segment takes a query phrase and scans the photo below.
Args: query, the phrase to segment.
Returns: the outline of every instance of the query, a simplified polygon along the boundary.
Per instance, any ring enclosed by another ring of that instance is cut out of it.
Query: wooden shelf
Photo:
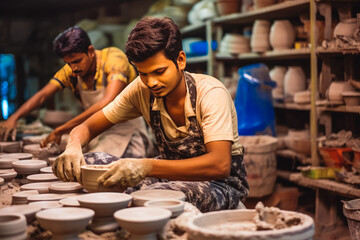
[[[293,0],[291,1],[287,1],[273,5],[249,12],[241,13],[236,13],[214,18],[213,21],[216,24],[251,24],[257,19],[267,19],[269,20],[281,18],[291,18],[298,17],[299,13],[303,11],[308,11],[310,3],[310,0]]]
[[[245,53],[237,55],[234,55],[222,53],[216,53],[216,59],[218,60],[229,61],[247,61],[252,60],[256,61],[263,60],[271,60],[292,59],[309,58],[310,56],[310,49],[304,48],[306,49],[288,49],[272,51],[268,51],[264,53],[258,54],[260,53]]]
[[[190,36],[199,35],[205,35],[206,27],[206,23],[204,22],[202,23],[190,25],[184,27],[180,30],[183,36],[192,35]]]
[[[316,51],[318,55],[344,55],[348,54],[355,55],[360,53],[360,49],[355,48],[347,49],[325,49],[322,47],[318,47]]]
[[[189,64],[204,63],[205,63],[209,60],[209,56],[205,55],[207,56],[201,56],[191,57],[187,57],[186,62]]]
[[[319,111],[338,112],[358,113],[360,113],[360,106],[351,106],[342,105],[338,106],[334,106],[330,107],[324,106],[316,106],[316,110]],[[305,111],[309,111],[310,109],[310,104],[306,104],[288,103],[282,103],[274,102],[274,107],[280,109],[298,110]]]
[[[309,111],[310,109],[310,104],[305,104],[289,103],[281,103],[275,102],[274,105],[275,108],[284,109],[296,110]]]

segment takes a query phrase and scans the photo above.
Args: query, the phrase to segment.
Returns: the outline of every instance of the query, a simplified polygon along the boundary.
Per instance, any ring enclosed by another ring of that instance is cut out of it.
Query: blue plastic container
[[[275,136],[275,116],[272,101],[272,88],[276,87],[276,82],[270,80],[269,71],[266,65],[261,63],[246,66],[239,69],[239,79],[237,91],[235,99],[235,104],[238,120],[238,129],[239,135],[257,135],[262,134]]]
[[[208,45],[207,41],[199,41],[191,43],[190,44],[190,48],[192,57],[193,56],[200,56],[207,55],[208,53]],[[212,50],[215,51],[217,48],[217,43],[214,39],[211,43]]]

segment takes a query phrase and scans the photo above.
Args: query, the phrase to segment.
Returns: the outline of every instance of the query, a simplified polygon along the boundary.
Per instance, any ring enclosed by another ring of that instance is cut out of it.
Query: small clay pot
[[[234,13],[240,12],[241,2],[241,0],[217,0],[216,2],[216,6],[220,15],[226,15]]]

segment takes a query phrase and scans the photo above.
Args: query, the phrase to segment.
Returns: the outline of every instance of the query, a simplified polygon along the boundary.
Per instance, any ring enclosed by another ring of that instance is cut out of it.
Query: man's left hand
[[[48,146],[46,145],[52,142],[56,142],[54,143],[60,144],[61,140],[62,134],[58,132],[55,130],[53,131],[45,138],[41,141],[40,145],[42,148]]]
[[[145,159],[124,158],[110,164],[110,169],[98,178],[98,183],[102,184],[106,187],[108,187],[116,185],[120,187],[133,187],[146,177],[150,172],[152,168],[152,164],[149,160]]]

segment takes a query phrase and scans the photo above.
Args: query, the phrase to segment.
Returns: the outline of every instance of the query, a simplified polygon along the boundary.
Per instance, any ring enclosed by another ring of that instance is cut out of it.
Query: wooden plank
[[[296,183],[297,184],[305,187],[316,188],[314,189],[319,188],[325,190],[330,191],[343,196],[351,198],[359,198],[360,196],[360,189],[357,188],[349,184],[341,183],[337,182],[333,180],[323,179],[313,179],[305,177],[300,173],[293,173],[289,175],[289,180]]]

